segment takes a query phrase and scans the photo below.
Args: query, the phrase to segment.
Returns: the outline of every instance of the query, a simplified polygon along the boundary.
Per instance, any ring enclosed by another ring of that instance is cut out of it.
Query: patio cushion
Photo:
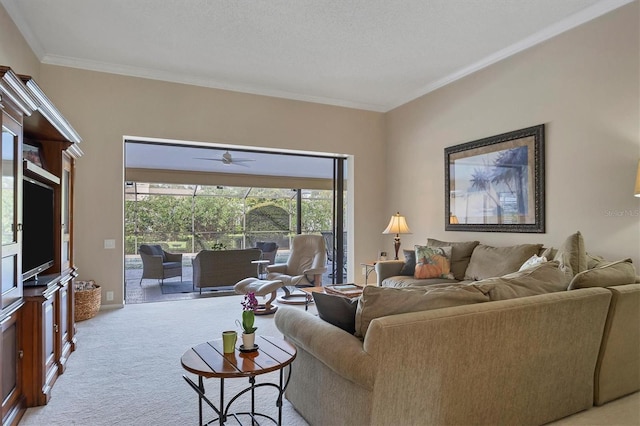
[[[148,245],[148,248],[151,255],[158,255],[163,257],[164,259],[164,252],[161,246],[159,245]]]

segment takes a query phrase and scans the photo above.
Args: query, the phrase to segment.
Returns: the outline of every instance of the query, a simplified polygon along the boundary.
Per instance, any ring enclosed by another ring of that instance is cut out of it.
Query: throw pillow
[[[415,251],[416,263],[414,277],[418,279],[439,278],[453,279],[453,276],[450,271],[450,267],[451,247],[441,247],[415,246]]]
[[[567,264],[565,265],[571,269],[570,274],[573,276],[587,269],[587,259],[583,237],[579,231],[574,234],[570,235],[558,249],[554,259]]]
[[[546,257],[547,259],[551,259],[555,258],[556,252],[557,254],[557,249],[553,248],[554,247],[544,248],[544,246],[541,250],[543,251],[540,254],[541,257]]]
[[[603,257],[597,255],[589,254],[591,253],[586,253],[587,259],[587,269],[592,269],[610,263],[610,262],[605,260]]]
[[[358,303],[358,299],[351,299],[340,296],[327,294],[314,291],[313,296],[315,302],[319,317],[323,320],[352,334],[355,332],[355,316]]]
[[[569,285],[569,289],[575,289],[593,287],[606,287],[618,285],[630,284],[636,282],[636,271],[630,258],[621,260],[602,265],[590,270],[583,271],[575,275]]]
[[[547,262],[547,258],[545,256],[539,257],[539,256],[535,254],[525,262],[519,269],[519,271],[523,271],[524,270],[543,263]]]
[[[489,298],[473,286],[456,284],[456,285],[439,286],[438,288],[412,289],[401,289],[370,286],[365,287],[358,303],[355,320],[356,336],[364,337],[371,322],[376,318],[398,314],[422,311],[489,301]]]
[[[573,275],[572,268],[570,262],[570,254],[567,252],[558,252],[554,257],[554,261],[559,262],[559,268],[565,275],[565,279],[567,286],[568,286],[572,279],[574,274]]]
[[[490,278],[475,282],[473,285],[489,297],[491,301],[503,300],[562,291],[568,290],[564,273],[559,268],[558,262],[550,261],[528,268],[524,270],[498,277]]]
[[[479,241],[456,242],[447,242],[429,238],[427,242],[427,246],[435,247],[452,246],[451,259],[451,271],[455,279],[460,281],[463,280],[473,252],[476,247],[479,243]]]
[[[479,244],[473,251],[464,279],[467,280],[481,280],[493,277],[498,277],[518,271],[524,262],[539,251],[543,244],[525,244],[506,247],[495,247]]]
[[[414,275],[416,263],[415,250],[403,250],[404,258],[404,264],[399,274],[406,276],[412,276]]]

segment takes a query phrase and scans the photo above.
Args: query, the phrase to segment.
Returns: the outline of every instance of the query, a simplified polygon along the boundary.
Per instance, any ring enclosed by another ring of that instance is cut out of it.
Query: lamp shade
[[[387,227],[383,232],[383,234],[410,234],[411,232],[406,222],[405,217],[400,215],[399,212],[392,216],[389,223]]]
[[[640,197],[640,162],[639,160],[638,165],[637,174],[636,179],[634,195],[637,197]]]

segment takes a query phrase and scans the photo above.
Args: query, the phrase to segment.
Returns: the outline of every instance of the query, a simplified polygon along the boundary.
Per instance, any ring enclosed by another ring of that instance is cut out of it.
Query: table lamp
[[[404,216],[401,216],[399,212],[392,216],[389,223],[387,227],[383,232],[383,234],[395,234],[394,242],[395,254],[395,260],[398,260],[398,253],[400,246],[400,239],[399,234],[410,234],[411,232],[407,224]]]

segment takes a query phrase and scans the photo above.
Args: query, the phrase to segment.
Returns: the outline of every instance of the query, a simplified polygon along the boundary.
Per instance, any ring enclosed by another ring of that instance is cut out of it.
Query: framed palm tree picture
[[[544,170],[544,124],[534,126],[454,146],[445,148],[445,230],[503,232],[545,233]]]

